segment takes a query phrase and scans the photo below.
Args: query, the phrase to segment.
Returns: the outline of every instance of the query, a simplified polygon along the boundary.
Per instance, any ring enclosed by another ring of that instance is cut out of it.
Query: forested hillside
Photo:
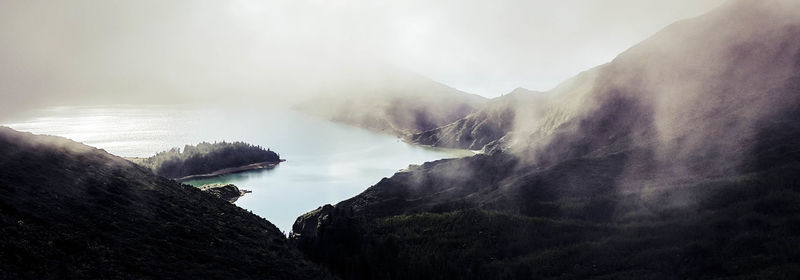
[[[0,279],[196,279],[200,278],[241,279],[304,279],[325,278],[327,274],[311,263],[287,243],[283,234],[271,223],[230,203],[196,188],[154,175],[142,167],[100,150],[59,137],[34,135],[0,127],[0,236]]]

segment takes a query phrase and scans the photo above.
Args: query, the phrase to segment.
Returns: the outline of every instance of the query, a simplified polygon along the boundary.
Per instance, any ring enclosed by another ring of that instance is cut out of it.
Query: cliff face
[[[302,279],[325,277],[324,271],[309,262],[295,249],[289,247],[281,232],[271,223],[225,201],[192,187],[156,176],[144,168],[108,153],[60,137],[40,136],[0,127],[0,235],[0,274],[9,278],[65,278],[86,279],[109,278],[172,278],[176,279],[227,278]]]
[[[798,267],[789,261],[800,256],[795,250],[780,249],[793,243],[800,234],[796,227],[800,198],[800,145],[800,6],[795,0],[749,1],[732,1],[708,15],[676,23],[619,56],[612,62],[586,72],[548,93],[548,104],[539,117],[525,120],[514,115],[514,128],[485,148],[489,153],[468,158],[431,162],[385,179],[355,197],[298,218],[293,242],[312,258],[326,264],[345,277],[362,279],[380,277],[412,279],[417,277],[479,279],[584,278],[712,278],[736,276],[762,278],[799,276]],[[472,128],[455,125],[418,138],[436,143],[458,143]],[[481,121],[463,122],[478,127]],[[456,134],[442,136],[446,130]]]

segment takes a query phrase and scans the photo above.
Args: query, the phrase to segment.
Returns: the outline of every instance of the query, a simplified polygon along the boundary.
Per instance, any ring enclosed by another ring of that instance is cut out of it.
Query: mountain
[[[516,131],[505,139],[508,149],[524,154],[527,159],[540,165],[546,165],[573,158],[594,157],[637,149],[648,151],[643,158],[629,162],[623,182],[635,185],[637,180],[653,176],[686,179],[733,175],[746,171],[745,160],[759,141],[763,140],[766,127],[787,125],[784,119],[791,118],[797,105],[796,89],[800,56],[800,24],[797,17],[800,5],[794,1],[756,1],[740,0],[727,3],[710,14],[674,24],[620,55],[610,63],[593,70],[593,78],[581,87],[592,90],[568,92],[560,98],[579,102],[559,102],[529,131]]]
[[[373,130],[389,133],[400,136],[429,130],[452,122],[464,117],[478,109],[487,99],[460,91],[416,74],[399,71],[378,71],[371,74],[369,79],[360,80],[356,83],[332,86],[327,92],[295,106],[295,109],[330,120],[354,125]]]
[[[661,150],[675,148],[679,139],[702,142],[719,138],[720,147],[731,148],[739,143],[720,143],[728,138],[745,139],[738,135],[745,126],[753,125],[747,119],[757,119],[768,113],[773,106],[783,107],[783,97],[761,98],[762,94],[783,83],[792,76],[789,72],[794,61],[792,52],[797,41],[791,39],[796,33],[796,4],[789,1],[768,1],[762,4],[740,0],[731,1],[710,15],[678,22],[618,56],[614,61],[590,70],[544,94],[551,99],[545,114],[521,119],[474,118],[463,123],[504,122],[523,123],[519,129],[515,129],[505,135],[501,147],[532,144],[541,145],[554,141],[554,135],[567,130],[566,125],[575,131],[583,119],[597,117],[596,110],[613,102],[632,102],[637,104],[618,106],[637,106],[642,118],[655,118],[641,123],[653,128],[639,127],[658,134],[660,144],[673,141]],[[721,127],[725,124],[711,123],[717,120],[740,122],[726,131],[715,131],[714,127]],[[701,136],[709,139],[684,139],[697,130],[712,132]],[[505,110],[518,111],[518,107],[535,107],[536,103],[508,105]],[[414,135],[421,143],[438,144],[425,139],[424,135]],[[642,135],[641,142],[652,141],[652,135]],[[476,125],[462,129],[468,131],[477,130]],[[683,149],[679,154],[691,154],[690,149]],[[497,138],[490,133],[484,137]],[[714,114],[730,114],[718,117]],[[435,138],[447,137],[448,133]]]
[[[508,94],[492,99],[475,112],[450,124],[433,129],[411,135],[408,140],[414,143],[439,147],[479,150],[488,144],[501,138],[516,129],[515,124],[519,123],[516,118],[524,119],[540,118],[547,106],[549,100],[543,93],[530,91],[523,88],[518,88]]]
[[[304,279],[325,278],[326,272],[308,261],[296,250],[288,245],[282,233],[268,221],[199,189],[156,176],[145,168],[100,150],[59,137],[32,135],[0,126],[0,235],[0,279],[178,279],[223,278]]]
[[[598,76],[608,65],[603,65],[583,72],[560,84],[555,88],[546,92],[536,92],[522,88],[518,88],[508,94],[492,99],[475,112],[452,123],[439,127],[407,136],[406,139],[412,143],[442,147],[478,150],[483,149],[488,151],[497,148],[507,148],[512,145],[517,134],[527,135],[539,130],[552,130],[562,124],[569,117],[572,109],[581,107],[586,98],[594,89],[594,84]]]
[[[467,158],[442,160],[412,167],[383,180],[352,199],[325,206],[297,218],[290,240],[303,252],[345,278],[444,279],[689,279],[734,278],[755,279],[800,277],[800,251],[794,249],[800,237],[800,142],[800,12],[800,2],[787,0],[732,0],[707,15],[675,23],[618,56],[614,61],[582,73],[546,94],[546,108],[534,110],[535,119],[514,118],[514,129],[484,148],[488,153]],[[467,129],[452,129],[457,135],[439,135],[437,139],[458,139]]]
[[[618,188],[615,181],[628,155],[562,163],[549,169],[535,170],[523,166],[511,155],[495,154],[426,164],[419,169],[386,178],[354,198],[320,208],[298,218],[293,229],[292,241],[311,258],[326,265],[345,279],[391,278],[406,279],[665,279],[694,278],[792,279],[800,276],[796,260],[800,254],[795,248],[800,231],[800,186],[797,182],[800,166],[797,161],[761,171],[729,177],[666,185],[651,184],[647,192],[624,192]]]

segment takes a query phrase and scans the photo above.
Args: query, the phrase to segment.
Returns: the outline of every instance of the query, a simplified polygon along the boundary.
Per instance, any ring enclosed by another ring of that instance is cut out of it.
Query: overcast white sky
[[[676,20],[699,15],[721,4],[725,0],[597,0],[521,1],[433,0],[373,1],[362,0],[218,1],[0,1],[0,95],[4,107],[87,99],[109,102],[147,102],[156,99],[170,101],[185,98],[208,98],[229,93],[278,97],[316,90],[328,81],[343,79],[368,79],[360,69],[363,65],[386,64],[405,68],[462,90],[490,97],[497,96],[519,86],[537,90],[546,90],[581,71],[609,61],[616,55]]]

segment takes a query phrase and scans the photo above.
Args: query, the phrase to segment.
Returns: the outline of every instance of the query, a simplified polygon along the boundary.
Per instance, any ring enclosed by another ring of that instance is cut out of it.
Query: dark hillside
[[[63,138],[22,133],[0,126],[0,236],[0,279],[201,279],[216,278],[239,279],[299,279],[322,278],[324,272],[308,262],[294,249],[288,246],[281,232],[269,222],[227,202],[190,186],[182,185],[168,179],[152,175],[148,170],[116,156]]]
[[[498,154],[434,162],[383,180],[360,195],[332,206],[327,205],[298,218],[294,228],[293,242],[313,259],[325,264],[346,279],[388,278],[405,279],[541,279],[702,279],[740,277],[756,279],[800,277],[800,268],[794,260],[800,258],[796,245],[800,243],[800,156],[797,148],[782,147],[791,153],[777,159],[764,150],[753,161],[770,167],[740,175],[682,183],[645,182],[648,192],[623,191],[616,186],[623,167],[637,152],[618,154],[592,159],[571,160],[543,169],[522,165],[513,156]],[[456,170],[471,170],[475,173],[452,174]],[[792,137],[800,137],[800,130],[793,130]]]
[[[292,239],[307,255],[347,278],[454,279],[792,279],[800,277],[800,226],[800,60],[800,2],[785,0],[740,0],[727,3],[712,13],[670,26],[607,64],[585,73],[560,88],[543,115],[502,137],[485,155],[429,163],[383,180],[354,198],[320,208],[298,218]]]

